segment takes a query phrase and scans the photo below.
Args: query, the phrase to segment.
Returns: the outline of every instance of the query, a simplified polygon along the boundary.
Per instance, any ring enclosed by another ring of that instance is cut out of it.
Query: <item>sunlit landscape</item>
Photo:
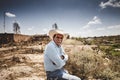
[[[70,73],[76,75],[80,77],[84,80],[84,79],[91,80],[95,79],[96,80],[98,79],[103,80],[118,80],[120,79],[119,75],[120,71],[119,72],[120,64],[119,65],[120,57],[120,36],[107,36],[105,37],[98,37],[87,39],[89,38],[70,38],[63,42],[63,47],[65,48],[65,52],[69,55],[69,59],[66,66],[65,67],[69,72]],[[27,41],[19,42],[12,42],[5,44],[0,44],[2,45],[0,49],[0,79],[3,80],[45,80],[46,78],[46,74],[44,70],[43,61],[43,53],[45,45],[50,41],[49,37],[45,35],[42,36],[38,35],[36,36],[31,36]]]
[[[67,40],[63,41],[62,45],[64,49],[66,54],[68,54],[69,58],[64,68],[67,69],[70,74],[75,75],[79,77],[83,80],[120,80],[120,0],[1,0],[0,3],[0,80],[46,80],[46,74],[44,68],[43,57],[46,44],[50,42],[50,39],[48,35],[49,30],[54,29],[59,29],[64,31],[67,36]]]

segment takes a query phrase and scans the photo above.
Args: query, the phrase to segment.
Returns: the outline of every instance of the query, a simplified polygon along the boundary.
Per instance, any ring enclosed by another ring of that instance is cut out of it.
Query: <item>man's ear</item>
[[[56,34],[53,36],[53,40],[55,38]]]

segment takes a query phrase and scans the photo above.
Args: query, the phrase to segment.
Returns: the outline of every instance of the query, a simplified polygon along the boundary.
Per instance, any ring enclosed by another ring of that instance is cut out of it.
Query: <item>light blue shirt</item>
[[[54,41],[52,41],[48,43],[45,48],[44,55],[44,63],[45,71],[55,71],[55,70],[63,68],[63,67],[66,63],[66,62],[68,59],[68,55],[65,55],[64,52],[63,48],[61,46],[57,46]],[[63,59],[62,60],[60,56],[62,55],[66,58]],[[54,63],[56,64],[53,64]]]

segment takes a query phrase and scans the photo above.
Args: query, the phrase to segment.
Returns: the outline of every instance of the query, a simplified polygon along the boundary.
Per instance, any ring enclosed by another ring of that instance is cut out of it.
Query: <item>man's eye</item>
[[[61,37],[56,37],[59,39],[64,39]]]

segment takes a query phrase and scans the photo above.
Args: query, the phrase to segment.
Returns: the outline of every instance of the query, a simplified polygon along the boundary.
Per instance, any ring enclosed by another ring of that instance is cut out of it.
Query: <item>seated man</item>
[[[66,35],[60,30],[56,29],[52,30],[50,30],[49,33],[49,37],[53,40],[47,44],[44,52],[44,65],[47,77],[47,80],[82,80],[78,77],[73,75],[68,74],[68,73],[67,71],[63,69],[63,67],[66,63],[66,62],[68,59],[68,55],[65,54],[63,49],[61,45],[62,41],[66,39]]]

